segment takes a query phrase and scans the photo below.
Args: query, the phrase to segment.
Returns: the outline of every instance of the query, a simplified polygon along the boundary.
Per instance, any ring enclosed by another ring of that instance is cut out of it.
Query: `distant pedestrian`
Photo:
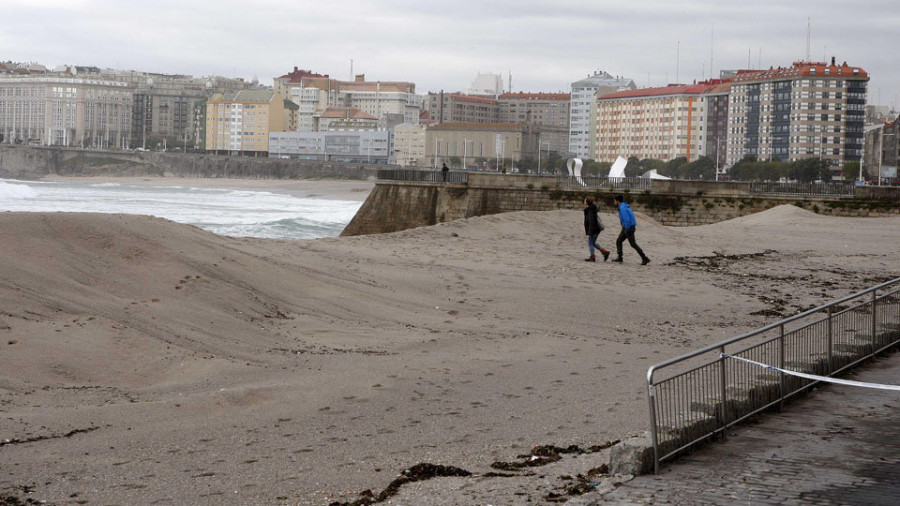
[[[444,163],[441,170],[442,174],[442,180],[446,182],[448,178],[449,169],[445,162]]]
[[[584,223],[585,233],[588,238],[588,244],[590,256],[585,261],[596,262],[595,249],[599,249],[604,261],[608,260],[610,252],[596,244],[596,240],[603,229],[602,223],[599,218],[597,208],[592,197],[587,197],[584,201]]]
[[[642,265],[647,265],[651,260],[646,256],[642,250],[637,244],[635,239],[636,221],[633,211],[628,204],[624,202],[622,195],[617,195],[614,200],[615,204],[618,209],[619,217],[622,228],[616,242],[617,256],[613,262],[623,262],[623,253],[622,248],[623,242],[627,239],[631,247],[636,250],[642,260]]]

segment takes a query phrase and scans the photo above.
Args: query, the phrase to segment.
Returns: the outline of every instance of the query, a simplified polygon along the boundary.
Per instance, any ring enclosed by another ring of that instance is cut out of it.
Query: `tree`
[[[660,171],[665,169],[665,162],[659,159],[645,158],[640,161],[640,165],[645,171],[654,170]]]
[[[460,157],[456,156],[452,156],[448,158],[449,162],[450,167],[461,167],[464,169],[466,168],[462,167],[462,162]]]
[[[627,164],[625,168],[625,177],[638,177],[642,175],[644,171],[642,167],[639,159],[635,156],[630,156],[627,161]]]
[[[852,181],[860,179],[860,162],[846,162],[843,167],[843,176],[845,180]],[[867,175],[865,169],[862,172],[862,179],[867,179]]]
[[[523,158],[516,163],[516,167],[520,169],[521,172],[525,172],[529,173],[536,172],[537,166],[537,162],[535,158],[529,156]]]
[[[715,180],[715,162],[710,158],[706,156],[701,156],[696,160],[688,164],[686,177],[689,179],[700,179]]]
[[[819,160],[815,158],[805,158],[792,163],[789,173],[789,177],[800,182],[813,182],[819,179],[821,165]]]
[[[670,177],[677,177],[679,172],[679,167],[687,163],[687,157],[677,157],[666,162],[663,170],[659,171],[660,174]]]

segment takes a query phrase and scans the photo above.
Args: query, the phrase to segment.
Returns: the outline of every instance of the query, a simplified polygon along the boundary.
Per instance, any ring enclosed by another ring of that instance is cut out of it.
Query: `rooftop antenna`
[[[354,80],[353,67],[353,60],[351,57],[350,62],[350,79],[351,81]]]
[[[748,48],[748,59],[747,70],[752,69],[751,60],[751,50],[752,49]]]
[[[676,64],[676,76],[675,83],[678,84],[679,82],[680,60],[680,39],[677,43]]]
[[[711,29],[710,54],[710,68],[709,66],[710,71],[709,78],[712,79],[713,77],[714,53],[714,23]]]
[[[808,17],[807,35],[806,50],[806,61],[810,63],[810,36],[811,22],[811,18]]]

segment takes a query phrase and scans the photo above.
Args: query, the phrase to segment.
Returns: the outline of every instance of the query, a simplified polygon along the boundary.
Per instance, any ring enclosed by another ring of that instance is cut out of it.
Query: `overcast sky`
[[[598,69],[634,79],[639,88],[705,79],[726,69],[790,66],[793,61],[807,59],[823,61],[832,57],[870,72],[869,104],[898,105],[900,98],[900,3],[896,0],[631,0],[466,0],[444,1],[412,0],[155,0],[147,3],[130,0],[3,0],[0,21],[0,60],[38,62],[50,67],[67,64],[140,70],[150,72],[254,78],[265,84],[297,67],[348,81],[353,74],[365,73],[367,80],[414,81],[418,91],[466,91],[479,72],[502,74],[506,88],[512,75],[512,91],[543,92],[569,91],[570,84]]]

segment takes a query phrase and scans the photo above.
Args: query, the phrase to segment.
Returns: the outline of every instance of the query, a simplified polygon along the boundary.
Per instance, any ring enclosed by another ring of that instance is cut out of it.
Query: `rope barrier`
[[[719,353],[721,358],[730,358],[752,364],[767,369],[790,375],[812,380],[859,387],[887,390],[900,391],[900,385],[889,385],[863,382],[816,375],[783,369],[744,358],[723,353]]]

